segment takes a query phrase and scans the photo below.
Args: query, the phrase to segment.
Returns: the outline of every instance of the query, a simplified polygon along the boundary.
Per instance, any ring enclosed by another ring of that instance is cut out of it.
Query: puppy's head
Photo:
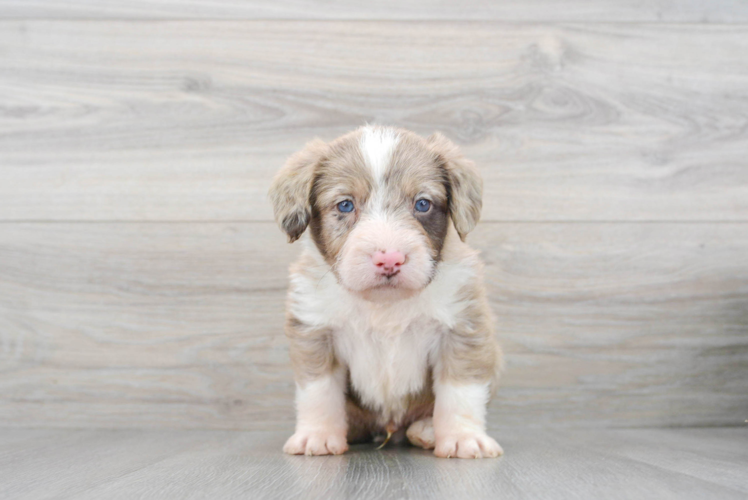
[[[369,300],[392,300],[414,294],[429,284],[438,265],[449,225],[453,224],[462,240],[479,220],[482,201],[482,181],[473,163],[463,158],[454,144],[439,133],[426,139],[401,129],[368,126],[341,137],[329,144],[319,141],[309,143],[302,151],[291,157],[275,178],[270,191],[276,220],[292,242],[299,238],[308,226],[318,250],[331,267],[341,285]]]

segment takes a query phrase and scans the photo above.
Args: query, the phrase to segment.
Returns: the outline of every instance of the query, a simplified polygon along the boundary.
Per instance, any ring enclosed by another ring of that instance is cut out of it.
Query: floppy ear
[[[457,146],[440,133],[435,133],[428,138],[428,142],[431,146],[445,169],[448,177],[450,198],[449,203],[450,214],[455,227],[460,237],[463,241],[468,233],[475,227],[479,220],[482,206],[482,195],[483,183],[478,170],[473,162],[463,157]]]
[[[289,242],[294,242],[302,235],[309,223],[311,215],[310,195],[315,167],[321,160],[326,150],[326,143],[320,140],[314,140],[306,145],[304,149],[290,157],[280,171],[276,174],[269,191],[269,196],[272,203],[276,221],[279,225],[288,235]]]

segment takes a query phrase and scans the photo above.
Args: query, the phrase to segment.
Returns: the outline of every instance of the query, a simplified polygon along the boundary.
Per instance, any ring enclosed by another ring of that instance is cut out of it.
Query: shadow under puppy
[[[290,454],[322,455],[345,453],[349,443],[385,435],[405,433],[412,444],[431,450],[439,457],[481,458],[501,456],[502,448],[485,431],[486,406],[503,363],[482,281],[482,264],[476,252],[462,241],[479,220],[482,201],[482,180],[472,162],[463,158],[455,145],[438,133],[426,139],[403,129],[366,126],[328,143],[314,141],[290,158],[274,179],[270,192],[276,219],[293,243],[309,227],[312,238],[305,238],[302,256],[291,266],[286,328],[296,381],[297,432],[286,443],[283,450]]]

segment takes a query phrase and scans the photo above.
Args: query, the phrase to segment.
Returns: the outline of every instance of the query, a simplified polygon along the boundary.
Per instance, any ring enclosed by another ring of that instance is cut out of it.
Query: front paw
[[[292,436],[288,439],[283,448],[284,453],[295,455],[338,455],[343,453],[348,450],[346,438],[346,431],[319,429],[317,430],[299,430]]]
[[[476,431],[478,432],[468,432],[449,434],[442,436],[437,436],[434,453],[437,457],[446,458],[490,458],[497,457],[503,454],[503,450],[498,443],[484,432]]]

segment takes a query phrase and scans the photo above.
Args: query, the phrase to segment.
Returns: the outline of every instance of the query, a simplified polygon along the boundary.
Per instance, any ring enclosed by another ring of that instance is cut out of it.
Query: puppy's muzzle
[[[405,264],[406,256],[402,252],[390,250],[378,251],[373,254],[371,258],[376,270],[376,274],[390,278],[399,273],[401,266]]]

